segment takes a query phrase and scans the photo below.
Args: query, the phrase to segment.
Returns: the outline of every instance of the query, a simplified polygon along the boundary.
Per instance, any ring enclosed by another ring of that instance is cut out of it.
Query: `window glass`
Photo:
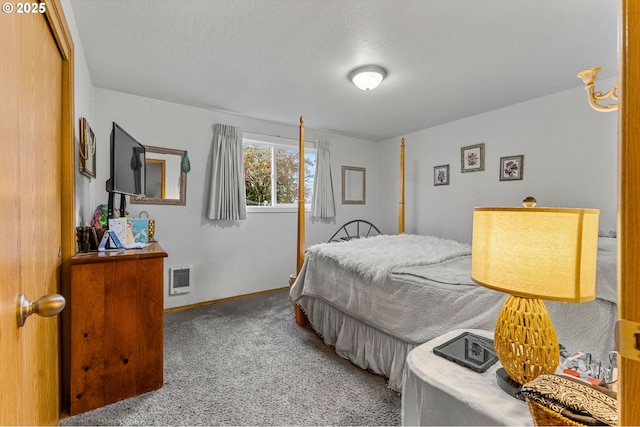
[[[244,157],[245,179],[247,206],[278,207],[296,207],[298,192],[298,148],[293,146],[248,140],[245,139],[243,146],[244,150]],[[312,195],[315,170],[316,154],[315,150],[305,148],[305,203],[310,203]]]
[[[243,144],[244,156],[245,187],[246,189],[246,202],[247,206],[270,206],[272,203],[271,177],[272,163],[272,147],[270,146],[255,144],[248,144]]]

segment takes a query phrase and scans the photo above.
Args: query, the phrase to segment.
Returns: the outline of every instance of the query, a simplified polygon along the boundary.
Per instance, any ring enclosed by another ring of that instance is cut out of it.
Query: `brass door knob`
[[[25,295],[21,293],[18,298],[17,315],[18,326],[21,327],[25,324],[26,319],[32,314],[36,314],[45,317],[51,317],[60,313],[64,308],[66,304],[65,298],[59,294],[48,294],[43,296],[34,302],[30,302],[26,299]]]

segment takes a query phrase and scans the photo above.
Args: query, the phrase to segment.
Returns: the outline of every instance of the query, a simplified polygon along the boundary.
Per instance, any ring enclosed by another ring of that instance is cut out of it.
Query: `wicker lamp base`
[[[543,301],[539,299],[527,298],[510,295],[505,301],[497,321],[494,337],[494,344],[497,355],[504,369],[512,380],[521,385],[527,383],[542,374],[554,374],[559,362],[559,344],[549,314]]]

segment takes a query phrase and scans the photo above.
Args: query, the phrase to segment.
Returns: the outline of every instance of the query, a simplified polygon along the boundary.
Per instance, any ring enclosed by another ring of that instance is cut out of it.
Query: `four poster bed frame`
[[[400,392],[406,356],[414,348],[453,329],[474,329],[493,330],[506,295],[478,285],[471,280],[471,245],[439,237],[408,234],[404,233],[404,137],[400,146],[400,194],[397,235],[378,235],[365,238],[348,238],[338,243],[325,242],[305,247],[304,187],[299,185],[298,204],[297,271],[290,278],[290,297],[295,306],[296,323],[301,326],[308,322],[315,332],[342,357],[362,368],[387,377],[390,388]],[[616,238],[599,239],[596,300],[580,304],[545,302],[561,343],[570,351],[591,352],[596,360],[603,361],[614,347],[614,331],[617,311]],[[304,120],[300,117],[299,181],[304,183]]]

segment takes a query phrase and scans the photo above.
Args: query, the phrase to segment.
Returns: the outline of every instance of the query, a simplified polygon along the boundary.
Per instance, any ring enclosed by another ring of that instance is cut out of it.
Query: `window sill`
[[[247,213],[296,213],[298,209],[295,207],[279,207],[263,206],[265,207],[259,206],[247,206],[246,209]],[[311,208],[305,206],[305,213],[309,213]]]

